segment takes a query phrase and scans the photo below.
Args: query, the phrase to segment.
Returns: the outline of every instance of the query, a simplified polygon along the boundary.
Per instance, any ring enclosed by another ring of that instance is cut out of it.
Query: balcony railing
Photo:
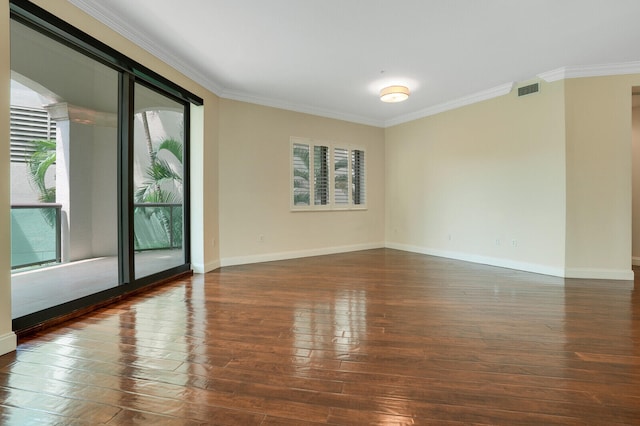
[[[11,263],[12,269],[61,261],[61,205],[53,203],[41,203],[37,204],[11,204]]]
[[[183,227],[182,204],[178,203],[134,203],[134,233],[135,251],[182,248],[182,231]]]
[[[36,204],[11,204],[11,265],[14,269],[56,262],[60,263],[62,258],[61,247],[61,204],[51,203],[40,203]],[[135,203],[134,218],[135,251],[181,248],[183,243],[182,232],[183,227],[182,204],[174,203]]]

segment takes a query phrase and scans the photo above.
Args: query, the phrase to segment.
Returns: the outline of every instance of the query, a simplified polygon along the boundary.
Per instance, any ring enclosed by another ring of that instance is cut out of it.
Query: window
[[[353,204],[358,205],[365,204],[365,191],[366,187],[365,182],[365,160],[364,151],[360,150],[353,150],[352,153],[352,196]]]
[[[309,172],[310,168],[309,159],[309,145],[297,144],[293,144],[293,155],[292,159],[293,179],[293,186],[292,190],[293,194],[293,206],[310,206],[310,195]]]
[[[314,205],[327,205],[329,201],[329,152],[327,146],[318,145],[314,147]]]
[[[334,201],[336,205],[347,206],[349,201],[348,180],[348,150],[343,148],[334,148],[334,186],[333,184],[334,191]]]
[[[365,151],[361,149],[355,149],[339,144],[300,138],[291,138],[291,210],[321,210],[366,209],[366,194]]]

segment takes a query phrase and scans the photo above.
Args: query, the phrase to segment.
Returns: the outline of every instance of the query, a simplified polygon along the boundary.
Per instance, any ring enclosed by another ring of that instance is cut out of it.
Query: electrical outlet
[[[263,241],[264,243],[264,236],[263,234],[259,234],[257,240],[257,241],[262,243]]]
[[[512,239],[511,243],[512,247],[517,247],[518,245],[518,241],[516,239]]]
[[[501,242],[500,239],[496,239],[495,241],[495,245],[498,246],[500,246]]]

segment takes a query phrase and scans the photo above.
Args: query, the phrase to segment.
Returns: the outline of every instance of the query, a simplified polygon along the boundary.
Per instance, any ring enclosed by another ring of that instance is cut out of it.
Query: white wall
[[[93,155],[91,161],[92,182],[91,217],[91,234],[92,238],[91,247],[92,257],[117,255],[118,247],[117,231],[118,227],[117,208],[118,204],[117,191],[117,128],[113,127],[93,125]]]
[[[205,262],[205,245],[208,252],[217,249],[216,236],[205,236],[205,204],[208,200],[204,193],[205,183],[205,179],[196,179],[191,181],[190,192],[190,209],[191,241],[191,261],[194,272],[204,273],[220,267],[220,265],[216,255],[216,260],[207,264]],[[203,161],[204,151],[204,120],[205,106],[199,106],[191,105],[190,110],[191,127],[190,140],[190,171],[197,176],[205,176],[205,170],[211,170],[214,168],[206,167]]]
[[[386,236],[390,247],[555,275],[563,275],[565,248],[565,167],[563,82],[551,84],[542,84],[539,94],[518,97],[515,89],[511,94],[386,129]]]
[[[384,246],[384,131],[378,128],[267,107],[222,99],[220,105],[219,175],[220,179],[220,250],[223,265],[303,256]],[[290,212],[290,139],[292,135],[361,146],[366,149],[367,177],[367,211]],[[264,241],[259,241],[259,235],[264,235]]]

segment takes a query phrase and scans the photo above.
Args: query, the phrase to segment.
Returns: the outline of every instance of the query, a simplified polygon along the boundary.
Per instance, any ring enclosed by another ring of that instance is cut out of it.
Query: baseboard
[[[640,266],[640,257],[632,257],[632,265],[635,266]]]
[[[606,269],[584,268],[565,268],[565,278],[590,279],[618,280],[634,281],[634,275],[633,270],[620,270]]]
[[[386,247],[382,241],[378,243],[369,243],[345,246],[339,246],[322,248],[305,250],[292,251],[235,257],[223,258],[220,262],[220,266],[229,266],[265,262],[325,255],[380,248]]]
[[[498,258],[483,256],[461,252],[447,251],[403,244],[388,242],[385,247],[389,248],[434,256],[464,261],[474,263],[499,267],[552,276],[564,277],[564,269],[550,266],[524,262],[515,261],[507,259]]]
[[[220,268],[221,264],[220,265],[220,261],[216,261],[212,262],[209,262],[205,264],[199,263],[192,263],[192,268],[194,272],[194,273],[203,274],[214,270]]]
[[[210,271],[220,267],[273,261],[341,253],[385,247],[405,251],[446,258],[516,270],[564,278],[597,279],[633,281],[634,275],[633,270],[623,270],[584,268],[565,268],[512,260],[459,252],[434,249],[391,242],[385,243],[372,243],[305,250],[262,254],[256,255],[224,258],[217,262],[208,263],[205,268],[199,268],[198,265],[193,265],[194,272],[201,273]],[[634,258],[634,263],[636,259],[640,264],[640,258]]]
[[[15,332],[10,332],[0,336],[0,356],[16,350],[17,346],[17,338]]]
[[[489,257],[457,252],[440,250],[389,242],[387,242],[385,247],[406,251],[441,257],[488,265],[529,272],[566,278],[593,279],[634,281],[634,274],[632,270],[599,269],[593,268],[560,268],[543,265],[498,258]]]

